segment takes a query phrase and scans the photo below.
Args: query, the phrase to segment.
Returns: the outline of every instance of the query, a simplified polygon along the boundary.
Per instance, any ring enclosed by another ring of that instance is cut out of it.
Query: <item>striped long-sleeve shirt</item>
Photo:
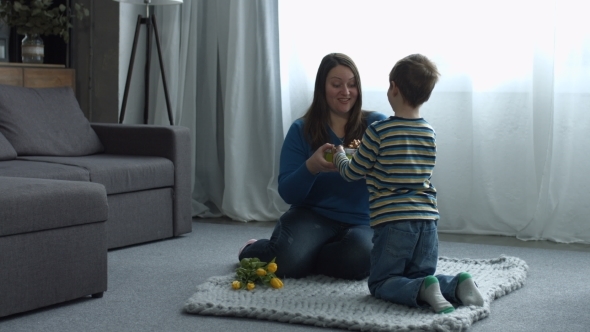
[[[344,153],[339,153],[334,156],[336,164],[343,178],[349,181],[361,180],[365,176],[369,194],[369,199],[371,227],[386,222],[408,220],[435,220],[440,218],[436,204],[436,190],[430,181],[435,164],[436,154],[436,135],[434,129],[423,119],[406,119],[393,116],[387,119],[373,123],[367,129],[363,137],[359,148],[350,161],[346,157]]]

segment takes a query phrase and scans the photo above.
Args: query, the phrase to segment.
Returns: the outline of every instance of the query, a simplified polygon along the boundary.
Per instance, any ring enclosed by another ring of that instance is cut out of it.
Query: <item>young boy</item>
[[[412,54],[398,61],[390,72],[387,96],[395,115],[387,119],[373,123],[367,128],[359,148],[350,161],[346,157],[342,146],[337,147],[333,160],[343,178],[349,181],[365,178],[369,192],[371,226],[374,230],[370,275],[368,281],[370,291],[373,296],[396,303],[416,307],[428,304],[438,313],[449,313],[455,310],[452,303],[482,306],[484,301],[469,273],[462,272],[455,276],[445,275],[432,276],[436,271],[438,256],[437,222],[439,218],[436,202],[436,190],[430,181],[436,158],[435,130],[420,116],[420,106],[428,100],[439,76],[436,66],[422,54]]]

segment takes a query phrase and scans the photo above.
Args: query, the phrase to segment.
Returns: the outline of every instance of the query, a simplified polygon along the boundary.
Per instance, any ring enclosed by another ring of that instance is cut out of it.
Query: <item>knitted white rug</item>
[[[252,291],[231,289],[231,283],[235,274],[213,277],[197,287],[196,292],[185,304],[184,310],[189,313],[203,315],[230,316],[252,318],[283,322],[360,331],[464,331],[475,322],[488,316],[490,312],[490,302],[523,286],[526,278],[528,267],[524,261],[516,257],[502,256],[492,259],[462,259],[439,257],[437,274],[456,274],[463,271],[471,273],[485,300],[484,307],[460,306],[451,314],[436,314],[431,309],[412,308],[376,299],[370,295],[366,280],[358,281],[341,280],[323,276],[315,276],[299,279],[284,279],[284,288],[277,290],[270,288],[259,286]]]

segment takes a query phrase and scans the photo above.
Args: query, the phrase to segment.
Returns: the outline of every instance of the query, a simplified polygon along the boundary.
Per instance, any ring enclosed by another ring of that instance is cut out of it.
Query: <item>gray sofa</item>
[[[88,123],[81,110],[70,87],[37,89],[0,85],[0,267],[0,317],[89,295],[100,298],[107,289],[107,250],[181,235],[191,231],[191,206],[190,137],[188,128],[177,126],[129,125]]]

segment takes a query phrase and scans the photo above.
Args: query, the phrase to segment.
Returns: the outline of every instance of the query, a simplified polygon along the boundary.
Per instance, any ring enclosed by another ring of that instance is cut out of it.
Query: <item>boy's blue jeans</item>
[[[276,224],[270,239],[261,239],[246,247],[239,256],[239,259],[255,257],[267,262],[276,257],[276,262],[278,266],[277,275],[281,277],[296,278],[304,277],[313,274],[320,274],[337,278],[362,280],[368,276],[370,267],[371,242],[373,231],[369,225],[353,225],[326,218],[307,208],[293,207],[280,217]]]
[[[377,298],[400,304],[415,307],[420,307],[427,304],[417,299],[424,277],[435,274],[438,260],[438,247],[437,220],[411,220],[407,221],[391,222],[374,226],[373,247],[371,254],[371,269],[368,283],[371,294]],[[458,276],[442,275],[435,275],[439,282],[442,294],[450,303],[458,303],[455,292],[458,281]]]

